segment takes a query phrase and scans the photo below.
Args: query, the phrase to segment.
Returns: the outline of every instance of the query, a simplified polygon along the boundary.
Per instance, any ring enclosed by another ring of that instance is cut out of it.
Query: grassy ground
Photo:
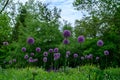
[[[85,65],[87,66],[83,66],[79,68],[78,67],[73,69],[74,68],[66,68],[68,69],[64,72],[61,70],[57,71],[59,72],[50,71],[52,72],[47,72],[40,68],[32,68],[16,69],[12,68],[8,69],[4,69],[0,68],[0,80],[120,80],[120,68],[111,68],[103,70],[101,70],[98,68],[93,66],[89,66]]]

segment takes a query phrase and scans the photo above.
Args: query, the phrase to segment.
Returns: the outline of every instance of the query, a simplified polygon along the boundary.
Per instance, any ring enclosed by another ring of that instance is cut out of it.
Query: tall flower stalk
[[[64,30],[63,35],[64,37],[63,44],[65,44],[65,53],[67,49],[66,46],[66,45],[70,43],[68,39],[68,37],[72,36],[71,35],[71,32],[68,30]],[[66,67],[67,61],[66,54],[64,54],[64,61],[65,59],[64,64],[64,71],[66,71]]]

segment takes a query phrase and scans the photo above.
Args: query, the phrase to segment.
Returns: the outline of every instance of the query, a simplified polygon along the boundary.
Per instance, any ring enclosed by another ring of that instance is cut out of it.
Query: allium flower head
[[[34,44],[35,40],[34,42],[34,38],[30,37],[27,39],[27,43],[30,44]]]
[[[90,53],[88,56],[87,54],[87,59],[92,59],[93,57],[92,53],[91,55]]]
[[[99,57],[97,55],[96,60],[99,60]]]
[[[53,53],[53,49],[49,49],[49,53]]]
[[[32,56],[34,56],[34,53],[29,54]]]
[[[22,52],[26,52],[26,48],[24,47],[22,47]]]
[[[54,52],[57,53],[58,53],[59,48],[58,50],[58,48],[54,48]]]
[[[33,58],[31,56],[28,60],[28,62],[33,62]]]
[[[66,38],[71,36],[71,32],[68,30],[64,30],[63,35],[65,36],[63,37],[67,37]]]
[[[8,45],[10,43],[6,42],[3,42],[3,45]]]
[[[58,60],[60,57],[60,53],[54,53],[54,60]]]
[[[67,50],[66,55],[70,55],[70,51],[68,51]]]
[[[69,44],[69,40],[68,39],[64,39],[63,42],[65,44]]]
[[[36,52],[40,52],[41,50],[41,48],[37,47],[36,50]]]
[[[24,57],[24,59],[28,59],[29,57],[27,53]]]
[[[75,53],[73,56],[75,57],[73,58],[77,58],[78,56],[79,55]]]
[[[81,43],[85,41],[85,39],[83,35],[82,35],[78,37],[78,42]]]
[[[37,59],[33,59],[33,62],[37,62],[39,60]]]
[[[48,56],[48,52],[44,52],[43,55],[44,56]]]
[[[44,61],[46,64],[47,60],[47,57],[44,57],[43,59],[43,63]]]
[[[102,40],[98,40],[97,42],[97,46],[103,46],[104,42]]]
[[[104,55],[109,55],[109,51],[107,50],[105,50],[104,53]]]

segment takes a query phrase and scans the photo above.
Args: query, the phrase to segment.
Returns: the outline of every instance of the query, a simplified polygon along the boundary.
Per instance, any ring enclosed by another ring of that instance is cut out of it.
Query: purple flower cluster
[[[78,37],[78,42],[81,43],[85,41],[85,39],[83,35],[82,35]]]
[[[97,42],[97,46],[103,46],[104,42],[102,40],[98,40]]]
[[[69,44],[70,41],[68,39],[64,39],[63,42],[65,44]]]
[[[48,56],[48,52],[44,52],[43,55],[44,56]]]
[[[24,59],[28,59],[29,57],[27,53],[24,57]]]
[[[97,56],[96,59],[97,60],[99,60],[101,58]]]
[[[67,51],[66,54],[66,58],[68,58],[70,54],[70,51]]]
[[[43,63],[44,61],[46,64],[47,60],[47,57],[44,57],[43,59]]]
[[[68,30],[64,30],[63,34],[65,38],[70,37],[71,36],[71,32]]]
[[[76,53],[72,56],[75,58],[79,57],[78,56],[78,54]]]
[[[41,50],[41,48],[37,47],[36,48],[36,52],[40,52]]]
[[[21,52],[26,52],[26,48],[24,47],[23,46],[21,50],[23,51]]]
[[[105,56],[109,55],[109,51],[107,50],[105,50],[104,53],[104,55],[107,55]]]
[[[90,53],[89,56],[88,54],[86,58],[88,59],[92,59],[93,57],[92,53],[91,55]]]
[[[9,64],[15,63],[16,61],[16,59],[11,59],[13,60],[9,60]]]
[[[7,42],[3,42],[3,45],[9,45],[9,43]]]
[[[30,44],[34,44],[35,40],[34,42],[34,38],[30,37],[27,39],[27,43]]]
[[[60,57],[60,53],[54,53],[54,60],[58,60]]]
[[[49,49],[48,53],[49,51],[49,53],[53,53],[53,49]]]
[[[59,48],[58,50],[58,48],[54,48],[54,53],[58,53]]]

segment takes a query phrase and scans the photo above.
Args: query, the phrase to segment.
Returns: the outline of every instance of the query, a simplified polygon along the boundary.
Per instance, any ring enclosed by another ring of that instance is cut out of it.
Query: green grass
[[[78,67],[76,68],[67,68],[66,72],[64,72],[61,70],[60,70],[57,72],[47,72],[40,68],[32,68],[16,69],[12,68],[8,69],[4,69],[0,68],[0,80],[116,80],[120,80],[120,68],[110,68],[105,70],[101,70],[98,68],[94,66],[85,65],[87,66],[83,66],[78,69]],[[33,75],[35,75],[34,79],[33,79]]]

